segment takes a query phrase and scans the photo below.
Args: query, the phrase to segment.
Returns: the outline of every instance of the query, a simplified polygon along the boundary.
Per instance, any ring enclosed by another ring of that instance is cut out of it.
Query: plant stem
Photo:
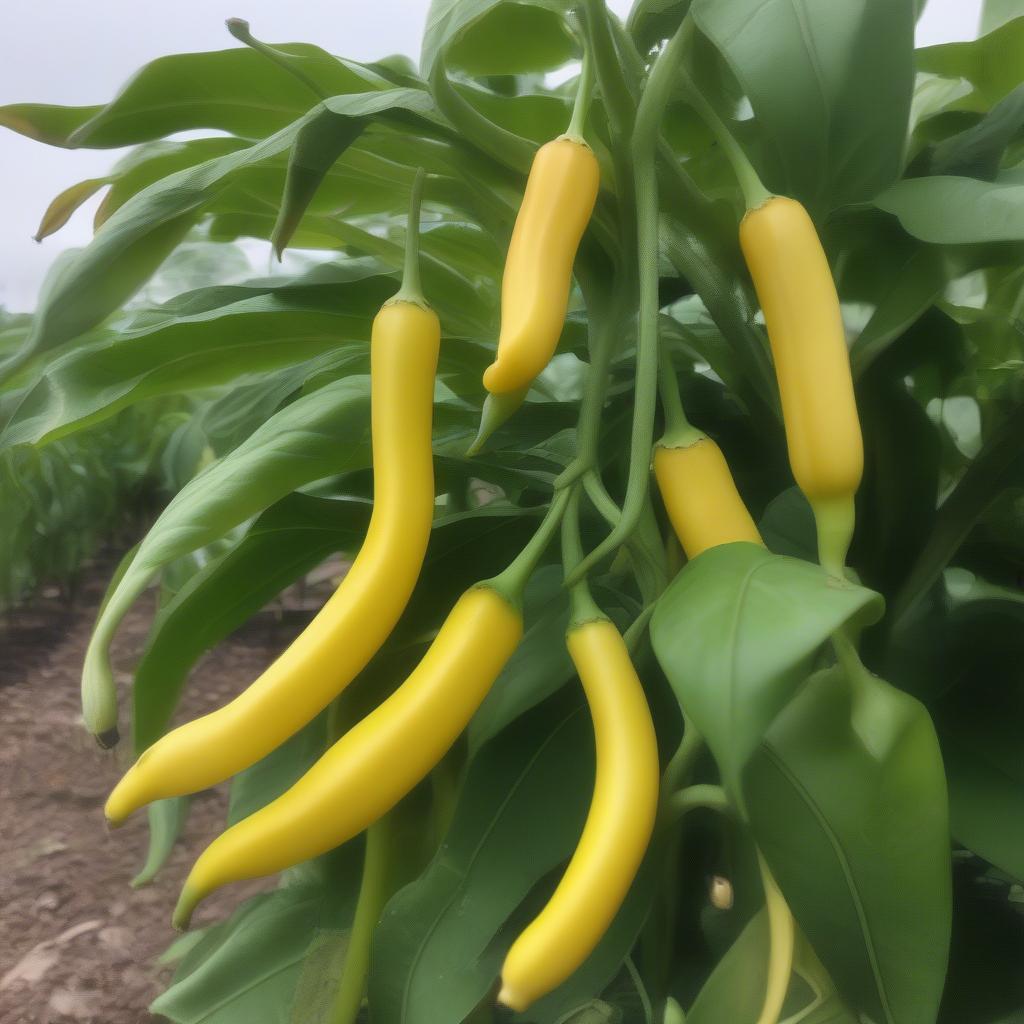
[[[596,75],[613,135],[621,139],[628,137],[634,119],[635,105],[622,70],[609,24],[609,13],[604,0],[584,0],[585,24],[596,69]]]
[[[240,18],[228,18],[225,23],[230,34],[241,42],[268,58],[303,84],[321,100],[327,99],[330,94],[323,89],[298,66],[294,56],[269,45],[255,38],[251,33],[249,22]]]
[[[521,605],[522,593],[529,578],[532,574],[545,550],[557,531],[570,497],[570,491],[563,490],[556,493],[538,529],[534,535],[509,566],[497,576],[477,584],[495,589],[512,604],[517,607]]]
[[[703,738],[689,719],[684,714],[684,732],[678,747],[663,773],[661,785],[662,794],[670,794],[681,788],[689,777],[697,760],[704,748]]]
[[[637,114],[632,143],[637,227],[637,256],[639,272],[639,318],[636,362],[634,412],[629,472],[622,516],[618,525],[577,567],[566,582],[571,586],[601,559],[628,538],[639,522],[648,490],[654,419],[657,401],[658,231],[658,192],[655,157],[662,117],[678,72],[685,39],[684,23],[654,63]]]
[[[388,815],[369,826],[366,834],[363,873],[340,984],[329,1018],[330,1024],[355,1024],[362,1003],[369,967],[372,935],[389,894],[390,858],[391,837]]]
[[[580,532],[580,485],[576,484],[569,489],[569,498],[562,524],[562,556],[566,577],[583,556]],[[584,577],[570,589],[571,615],[567,630],[571,630],[587,622],[608,618],[603,613],[594,600],[587,582]]]
[[[592,98],[594,83],[593,61],[589,51],[584,44],[581,68],[574,105],[570,122],[564,137],[585,145],[584,130]]]
[[[772,197],[764,185],[746,154],[717,112],[700,91],[684,69],[681,76],[691,104],[708,126],[717,139],[739,182],[748,209],[755,209]],[[685,35],[684,45],[688,44],[695,30],[691,15],[687,14],[680,29]]]
[[[659,387],[663,412],[665,420],[665,429],[660,444],[670,447],[692,444],[702,436],[700,431],[693,427],[687,419],[679,392],[675,370],[671,355],[667,348],[663,348],[659,354]]]
[[[732,804],[721,786],[706,784],[695,784],[669,795],[664,805],[668,819],[675,821],[690,811],[703,808],[726,813],[731,812]]]
[[[399,291],[387,303],[408,302],[425,308],[429,308],[422,290],[419,253],[421,203],[425,177],[425,171],[421,166],[416,173],[411,186],[404,256],[403,275]]]

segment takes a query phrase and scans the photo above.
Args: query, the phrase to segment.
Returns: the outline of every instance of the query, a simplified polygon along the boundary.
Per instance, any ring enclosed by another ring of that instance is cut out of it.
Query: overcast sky
[[[102,103],[110,99],[126,78],[144,63],[163,54],[220,49],[235,44],[222,25],[227,16],[248,18],[256,35],[269,41],[312,41],[334,53],[359,60],[372,60],[397,51],[416,56],[429,0],[290,0],[173,0],[169,3],[110,0],[84,4],[79,0],[0,0],[0,103],[31,102],[77,105]],[[91,218],[98,198],[81,209],[66,227],[40,245],[32,241],[40,216],[54,195],[81,179],[102,175],[118,157],[118,151],[69,151],[48,147],[0,128],[0,304],[14,311],[31,309],[45,271],[61,248],[84,244],[91,236]],[[975,37],[982,0],[931,0],[917,31],[919,45]],[[610,6],[624,16],[632,0],[610,0]]]

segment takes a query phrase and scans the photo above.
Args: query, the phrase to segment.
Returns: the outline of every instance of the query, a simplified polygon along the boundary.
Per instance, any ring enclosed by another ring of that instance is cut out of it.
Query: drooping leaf
[[[996,178],[1004,152],[1010,143],[1024,128],[1024,85],[1019,85],[1012,91],[975,125],[958,134],[945,139],[934,148],[929,161],[930,172],[937,175],[968,176],[990,181]]]
[[[974,41],[947,43],[920,49],[915,54],[918,70],[952,78],[962,78],[973,84],[984,109],[989,109],[1024,81],[1024,67],[1019,59],[1024,39],[1024,17],[1018,17]]]
[[[772,553],[752,543],[734,543],[710,549],[687,564],[660,598],[651,622],[651,638],[656,655],[682,707],[712,750],[728,785],[738,794],[739,772],[754,752],[771,722],[806,677],[817,652],[835,631],[852,618],[865,623],[879,618],[882,602],[877,594],[847,582],[838,581],[816,565]]]
[[[146,858],[142,868],[132,881],[132,888],[139,888],[151,882],[163,867],[171,853],[187,817],[190,802],[188,797],[176,797],[153,802],[147,809],[149,832],[149,841]]]
[[[874,200],[877,207],[898,217],[905,230],[925,242],[944,244],[982,243],[1024,240],[1024,177],[1018,171],[1007,171],[991,182],[971,178],[946,176],[906,179],[892,186]]]
[[[90,178],[77,183],[64,190],[53,199],[44,213],[34,239],[39,242],[56,232],[68,222],[76,210],[109,182],[108,178]]]
[[[743,784],[753,833],[798,922],[851,1007],[884,1024],[933,1024],[942,991],[949,947],[952,908],[946,787],[938,741],[928,712],[914,699],[864,671],[854,677],[835,667],[813,675],[767,730],[765,740],[744,771]]]

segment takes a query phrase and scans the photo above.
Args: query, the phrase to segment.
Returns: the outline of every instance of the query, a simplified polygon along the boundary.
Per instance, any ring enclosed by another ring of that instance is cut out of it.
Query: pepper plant
[[[523,639],[455,748],[366,836],[283,873],[278,886],[171,948],[176,976],[152,1009],[174,1022],[313,1021],[449,1024],[490,1021],[752,1024],[759,1019],[779,938],[771,905],[792,911],[792,970],[779,1020],[809,1024],[1010,1024],[1024,1015],[1024,772],[1020,755],[1024,637],[1024,274],[1024,2],[988,0],[978,41],[913,49],[920,0],[639,0],[623,23],[596,0],[433,0],[418,65],[399,55],[360,65],[308,44],[264,44],[239,20],[228,25],[241,46],[155,60],[106,105],[0,107],[0,123],[52,146],[132,149],[104,178],[75,184],[55,200],[43,223],[52,231],[102,189],[95,240],[56,264],[28,333],[2,364],[4,459],[22,458],[157,399],[189,398],[208,465],[176,494],[126,567],[130,595],[173,577],[134,675],[128,743],[140,754],[167,731],[198,657],[331,553],[359,551],[372,492],[367,368],[370,322],[402,273],[408,193],[423,167],[422,286],[443,328],[432,434],[437,505],[423,572],[399,626],[344,699],[231,783],[229,825],[261,809],[301,777],[339,732],[399,686],[465,588],[504,569],[563,517],[566,543],[550,545],[525,585]],[[546,901],[579,839],[594,779],[594,735],[564,642],[571,582],[587,569],[592,599],[625,635],[654,716],[663,775],[655,835],[627,897],[595,950],[569,980],[519,1014],[494,1006],[503,955]],[[820,568],[811,508],[793,483],[764,320],[738,245],[738,227],[754,182],[804,204],[820,232],[841,302],[866,462],[845,579]],[[486,396],[480,378],[494,357],[503,259],[535,149],[566,131],[580,91],[589,103],[581,131],[601,165],[601,193],[576,260],[576,284],[557,353],[510,416],[469,456]],[[650,480],[652,442],[679,411],[720,445],[766,546],[726,543],[685,562]],[[319,254],[306,264],[123,309],[172,254],[244,238]],[[176,797],[150,806],[151,848],[142,880],[160,870],[188,808]],[[124,610],[114,607],[96,644],[107,645]]]

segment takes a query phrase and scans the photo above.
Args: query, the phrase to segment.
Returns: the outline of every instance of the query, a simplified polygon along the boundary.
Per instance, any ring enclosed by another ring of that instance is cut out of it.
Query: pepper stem
[[[400,289],[386,304],[401,302],[408,302],[426,308],[430,308],[423,294],[421,281],[419,251],[421,202],[426,171],[421,167],[417,171],[411,186],[405,246],[403,273]]]
[[[584,42],[581,67],[573,109],[569,125],[563,137],[567,138],[585,145],[584,129],[592,97],[594,81],[593,62],[589,52]]]
[[[742,147],[715,109],[699,90],[684,68],[679,75],[685,87],[691,104],[712,131],[720,145],[738,180],[748,209],[756,209],[772,197],[772,193],[767,190]],[[685,20],[687,40],[691,40],[695,31],[692,15],[688,14]]]
[[[583,556],[583,552],[580,531],[580,484],[578,483],[568,489],[569,497],[562,523],[562,554],[565,574],[567,577]],[[607,618],[593,599],[586,577],[582,578],[570,588],[571,616],[567,629],[570,631],[588,622]]]
[[[538,529],[530,540],[509,566],[498,575],[479,584],[496,590],[513,606],[520,608],[524,589],[545,550],[557,531],[570,497],[569,492],[564,490],[556,493],[553,500]]]
[[[665,431],[658,445],[670,448],[687,447],[705,436],[688,421],[677,385],[675,370],[671,356],[667,349],[663,346],[659,352],[659,389],[665,421]]]

